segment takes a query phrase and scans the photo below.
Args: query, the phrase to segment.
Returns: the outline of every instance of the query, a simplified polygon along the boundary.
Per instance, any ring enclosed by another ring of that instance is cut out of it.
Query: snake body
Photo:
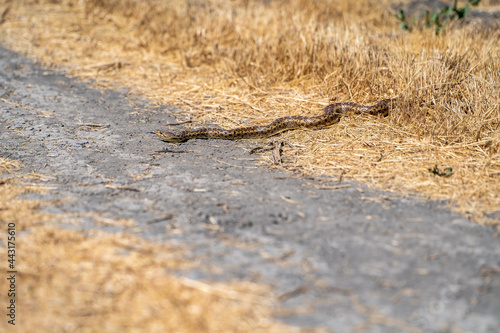
[[[395,98],[391,99],[384,99],[373,105],[369,106],[362,105],[350,102],[337,103],[326,106],[323,110],[323,113],[317,116],[308,117],[302,116],[290,116],[279,118],[267,125],[261,126],[255,126],[241,127],[233,129],[209,128],[203,128],[191,130],[184,130],[177,134],[159,130],[155,132],[162,140],[171,143],[180,143],[185,142],[191,139],[220,139],[231,140],[269,137],[282,132],[294,129],[303,128],[313,128],[332,125],[338,122],[342,116],[349,113],[377,115],[380,114],[386,116]]]

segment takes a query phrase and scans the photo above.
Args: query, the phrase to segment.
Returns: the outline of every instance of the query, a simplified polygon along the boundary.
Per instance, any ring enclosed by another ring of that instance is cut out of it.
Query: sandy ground
[[[247,280],[271,285],[279,297],[279,321],[303,327],[323,327],[336,332],[362,331],[379,332],[423,331],[428,332],[452,331],[497,332],[500,325],[500,243],[494,229],[475,224],[443,208],[444,204],[372,190],[359,183],[317,180],[261,167],[249,151],[262,143],[251,141],[234,142],[193,140],[183,145],[168,145],[149,132],[160,128],[176,110],[168,106],[156,107],[136,96],[129,96],[126,90],[100,91],[51,69],[45,69],[10,51],[0,48],[0,120],[1,156],[22,162],[25,173],[34,172],[43,176],[36,183],[52,189],[44,194],[30,194],[25,197],[55,202],[44,207],[48,213],[72,213],[79,221],[64,227],[83,229],[98,228],[112,232],[131,233],[155,241],[186,245],[191,249],[185,257],[198,267],[182,274],[194,279],[213,281]],[[92,214],[102,219],[130,219],[136,222],[135,226],[98,223]]]

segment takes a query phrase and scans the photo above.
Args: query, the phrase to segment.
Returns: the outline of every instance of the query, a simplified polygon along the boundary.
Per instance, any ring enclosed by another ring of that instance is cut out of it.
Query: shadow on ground
[[[123,90],[99,91],[53,70],[41,68],[30,61],[4,49],[0,49],[0,136],[2,144],[1,157],[21,161],[25,172],[35,172],[41,176],[37,183],[52,189],[44,194],[29,194],[28,198],[55,201],[44,209],[51,213],[72,213],[79,222],[65,227],[80,229],[98,228],[106,231],[130,233],[150,240],[189,246],[186,256],[198,268],[182,273],[193,279],[224,281],[245,280],[272,285],[280,301],[279,319],[288,324],[306,327],[323,327],[336,332],[347,332],[354,329],[373,332],[440,331],[455,329],[478,332],[493,332],[499,327],[500,299],[500,246],[492,228],[477,225],[441,207],[444,203],[429,202],[372,190],[360,184],[348,182],[321,182],[259,167],[249,150],[257,145],[255,141],[235,142],[194,140],[182,145],[166,145],[150,133],[173,119],[168,117],[177,111],[169,106],[155,107]],[[135,226],[101,224],[99,219],[132,219]]]

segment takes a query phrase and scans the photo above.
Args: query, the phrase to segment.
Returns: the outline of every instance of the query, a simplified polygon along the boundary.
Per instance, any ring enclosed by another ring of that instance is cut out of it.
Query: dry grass
[[[295,331],[290,327],[273,323],[270,316],[274,300],[268,288],[247,282],[220,284],[209,284],[171,275],[166,272],[190,267],[182,258],[182,249],[167,245],[156,244],[125,234],[109,234],[97,231],[86,231],[62,230],[48,224],[55,224],[60,217],[39,213],[40,202],[19,198],[22,194],[33,191],[32,187],[20,185],[17,175],[13,174],[9,177],[0,178],[0,224],[5,234],[9,223],[15,223],[16,269],[16,326],[23,332],[258,332],[272,332]],[[0,157],[0,170],[12,173],[20,165]],[[4,273],[0,281],[0,290],[5,291],[1,304],[6,307],[9,283]],[[0,321],[0,332],[12,331],[12,327],[5,318]],[[1,238],[0,253],[7,254],[6,236]]]
[[[184,109],[178,118],[194,120],[197,127],[209,122],[228,127],[268,122],[270,118],[293,114],[314,114],[331,101],[355,101],[359,103],[371,103],[386,97],[399,96],[401,100],[388,118],[348,117],[332,128],[316,131],[295,131],[283,135],[292,145],[284,151],[286,162],[282,167],[302,173],[336,176],[358,180],[375,187],[402,193],[419,193],[431,199],[449,199],[456,210],[481,223],[498,224],[499,220],[490,217],[500,212],[500,30],[494,22],[488,26],[477,22],[451,25],[446,35],[435,36],[431,30],[409,34],[398,30],[389,1],[259,1],[242,0],[172,1],[97,0],[85,2],[86,6],[74,5],[72,1],[37,1],[37,5],[26,5],[28,1],[9,2],[10,9],[0,27],[3,43],[48,63],[65,66],[72,74],[95,79],[100,86],[123,85],[160,103],[176,104]],[[441,169],[453,167],[453,176],[439,177],[429,172],[436,164]]]
[[[166,273],[167,269],[173,270],[185,267],[186,263],[179,261],[179,250],[165,245],[149,244],[145,241],[122,234],[112,235],[93,232],[88,235],[78,232],[53,228],[38,228],[28,235],[19,236],[18,248],[26,255],[18,255],[18,278],[19,298],[18,318],[25,332],[45,331],[58,332],[78,331],[97,332],[145,332],[213,332],[236,331],[242,332],[265,331],[281,331],[285,327],[272,323],[269,319],[271,299],[265,295],[266,288],[250,283],[239,283],[214,285],[177,277]],[[0,286],[6,290],[6,282],[1,281]],[[0,325],[6,324],[4,319]]]

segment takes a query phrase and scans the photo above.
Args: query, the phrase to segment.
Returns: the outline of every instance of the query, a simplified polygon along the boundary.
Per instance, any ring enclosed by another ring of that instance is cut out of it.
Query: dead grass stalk
[[[419,193],[430,199],[450,199],[455,209],[481,223],[497,224],[500,204],[500,30],[497,23],[486,24],[473,21],[451,27],[446,35],[435,36],[430,30],[409,34],[398,30],[392,15],[390,1],[366,1],[351,2],[331,0],[314,1],[296,0],[255,1],[245,0],[170,1],[108,0],[86,1],[84,6],[70,1],[40,1],[35,6],[27,1],[7,2],[11,9],[0,27],[4,43],[48,63],[65,66],[73,74],[94,79],[101,85],[121,84],[160,103],[175,104],[183,109],[177,116],[182,120],[191,119],[199,127],[209,122],[228,127],[268,122],[270,118],[293,114],[309,115],[317,113],[322,106],[334,101],[355,101],[359,103],[371,103],[386,97],[400,96],[398,104],[387,119],[348,117],[335,126],[321,131],[296,131],[282,135],[293,145],[284,149],[286,163],[282,167],[302,173],[335,176],[340,175],[391,191]],[[451,177],[441,177],[428,172],[436,165],[440,168],[454,168]]]
[[[290,327],[273,323],[270,316],[274,300],[265,286],[244,282],[209,284],[175,276],[168,272],[190,267],[189,263],[181,258],[183,249],[165,244],[157,244],[126,234],[110,234],[92,230],[85,232],[57,228],[54,224],[60,217],[39,212],[40,202],[23,199],[21,195],[32,192],[33,188],[20,185],[18,179],[14,177],[0,178],[0,225],[6,234],[7,225],[15,225],[15,246],[16,252],[13,270],[17,271],[16,276],[16,327],[22,326],[22,332],[145,332],[272,332],[295,331]],[[0,170],[14,171],[19,165],[9,160],[0,158]],[[12,327],[5,319],[0,324],[0,332],[12,331]],[[7,254],[7,238],[2,238],[0,245],[1,253]],[[1,278],[0,289],[8,291],[10,280]],[[1,304],[7,304],[10,300],[5,293]]]

